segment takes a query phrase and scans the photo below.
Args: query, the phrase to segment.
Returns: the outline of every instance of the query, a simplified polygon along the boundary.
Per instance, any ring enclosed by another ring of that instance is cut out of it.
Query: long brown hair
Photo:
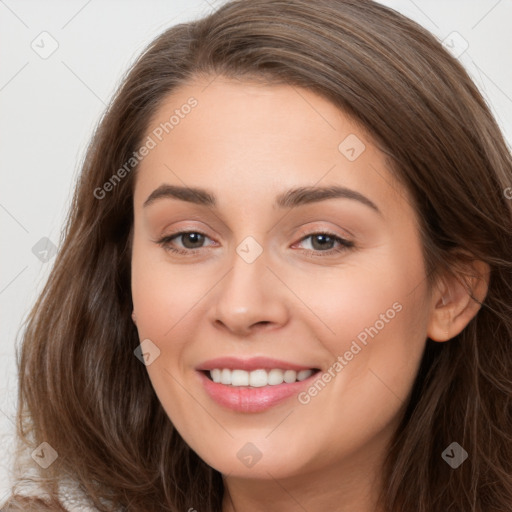
[[[401,425],[397,431],[385,465],[382,505],[389,512],[504,512],[512,505],[512,260],[512,203],[503,192],[512,186],[512,159],[500,131],[483,98],[460,63],[446,51],[432,34],[397,12],[368,0],[240,0],[229,2],[202,19],[170,28],[150,44],[128,73],[104,115],[87,150],[59,253],[49,280],[29,316],[19,355],[19,387],[18,436],[31,450],[45,440],[60,454],[56,461],[39,475],[56,504],[56,481],[68,476],[87,494],[99,510],[110,510],[109,505],[142,512],[188,510],[192,505],[209,512],[220,512],[223,493],[222,476],[188,447],[167,417],[150,383],[146,370],[133,353],[140,341],[131,319],[130,258],[135,166],[100,199],[98,191],[141,145],[152,116],[169,93],[199,75],[248,78],[303,87],[323,96],[363,125],[388,159],[390,168],[410,193],[420,221],[428,281],[432,282],[442,269],[462,269],[469,259],[483,260],[491,267],[489,290],[480,311],[460,334],[445,344],[427,340],[423,360]],[[469,459],[454,471],[440,455],[455,440],[469,453]]]

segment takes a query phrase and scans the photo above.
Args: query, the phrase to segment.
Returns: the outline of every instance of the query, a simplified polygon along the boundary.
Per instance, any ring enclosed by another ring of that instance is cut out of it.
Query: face
[[[150,148],[137,170],[134,198],[134,231],[132,261],[132,293],[137,330],[148,354],[147,370],[157,396],[181,436],[201,458],[225,475],[254,478],[281,478],[303,475],[360,460],[377,460],[396,426],[416,375],[426,339],[429,297],[416,215],[405,191],[388,169],[384,157],[363,129],[328,101],[309,91],[284,85],[261,85],[218,77],[213,81],[196,81],[178,89],[163,102],[150,124],[145,138]]]

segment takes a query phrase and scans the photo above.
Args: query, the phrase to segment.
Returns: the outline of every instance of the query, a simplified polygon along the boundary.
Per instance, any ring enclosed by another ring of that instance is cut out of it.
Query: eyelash
[[[340,246],[336,249],[330,249],[325,251],[321,251],[312,249],[305,249],[304,251],[308,254],[314,257],[324,257],[344,252],[354,247],[354,243],[327,231],[320,231],[318,232],[314,232],[301,238],[300,242],[316,235],[320,235],[327,236],[340,244]],[[190,249],[179,249],[171,246],[170,242],[174,239],[186,234],[198,234],[203,236],[209,238],[207,235],[199,231],[180,231],[171,235],[165,236],[155,242],[167,251],[177,254],[184,255],[194,255],[204,248]]]

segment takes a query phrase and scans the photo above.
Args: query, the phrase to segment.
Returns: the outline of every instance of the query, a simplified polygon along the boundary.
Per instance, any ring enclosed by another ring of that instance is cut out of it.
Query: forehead
[[[269,85],[217,77],[194,81],[177,89],[163,100],[148,125],[145,138],[150,137],[156,145],[141,162],[137,170],[135,201],[140,205],[151,191],[162,183],[198,186],[223,192],[251,189],[253,197],[262,199],[269,194],[297,185],[309,186],[335,184],[358,190],[376,198],[377,203],[389,203],[382,208],[400,207],[406,193],[390,171],[384,156],[377,148],[365,129],[326,99],[308,90],[288,85]]]
[[[202,137],[221,145],[221,149],[225,149],[225,145],[238,142],[247,151],[256,149],[257,143],[265,142],[266,146],[286,148],[290,143],[298,141],[302,142],[306,141],[317,150],[325,151],[325,158],[329,158],[333,141],[338,141],[344,135],[352,134],[369,141],[370,137],[364,128],[326,99],[308,90],[290,85],[276,84],[264,84],[217,77],[208,82],[204,79],[198,79],[177,89],[163,100],[148,126],[148,133],[169,121],[173,113],[180,114],[179,119],[174,119],[172,128],[167,134],[169,139],[177,140],[181,133],[184,137],[191,130],[199,130]],[[179,110],[188,111],[187,105],[192,97],[198,103],[189,113],[183,114]],[[327,143],[323,146],[318,145],[323,139]],[[248,134],[252,135],[251,140],[246,139]]]

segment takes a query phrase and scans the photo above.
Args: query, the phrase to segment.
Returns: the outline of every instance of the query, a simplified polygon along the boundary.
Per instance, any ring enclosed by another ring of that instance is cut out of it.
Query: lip
[[[196,372],[207,395],[219,405],[237,412],[248,413],[254,413],[263,412],[286,401],[292,397],[297,395],[311,384],[318,376],[321,371],[317,371],[305,380],[287,384],[269,385],[261,387],[254,387],[244,386],[236,387],[214,382],[207,377],[205,370],[219,368],[217,365],[220,360],[215,359],[207,363],[216,363],[210,368],[198,368]],[[311,368],[290,364],[286,367],[272,364],[269,368],[293,369],[298,368],[298,370]],[[254,360],[247,360],[246,368],[257,369],[265,369],[265,365],[253,366]],[[236,366],[221,365],[220,368],[245,369],[240,367],[238,359]],[[226,359],[221,360],[225,363]]]
[[[200,371],[217,369],[239,369],[247,371],[251,371],[259,369],[269,370],[274,369],[293,370],[298,371],[316,368],[312,366],[306,366],[266,357],[255,357],[247,359],[242,359],[234,357],[221,357],[205,361],[195,368]]]

